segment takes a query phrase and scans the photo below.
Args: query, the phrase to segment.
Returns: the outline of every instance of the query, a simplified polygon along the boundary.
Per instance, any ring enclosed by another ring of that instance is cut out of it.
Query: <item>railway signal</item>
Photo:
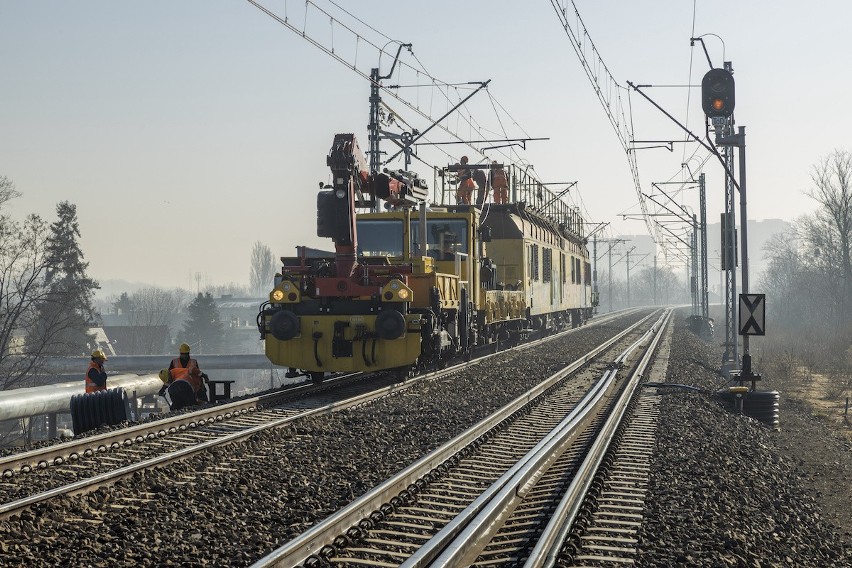
[[[735,84],[733,76],[727,69],[715,68],[707,72],[702,81],[702,105],[705,115],[710,118],[727,118],[733,113],[735,104]]]

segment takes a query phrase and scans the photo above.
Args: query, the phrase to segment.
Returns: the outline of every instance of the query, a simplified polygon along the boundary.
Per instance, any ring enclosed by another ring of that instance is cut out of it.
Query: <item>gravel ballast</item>
[[[849,460],[848,447],[844,455],[829,447],[838,440],[824,436],[818,423],[790,419],[781,404],[781,433],[752,419],[732,412],[716,397],[673,390],[664,394],[643,527],[640,533],[639,566],[791,566],[852,566],[848,515],[845,528],[826,521],[809,480],[797,471],[798,453],[820,446],[824,458]],[[676,319],[667,381],[716,390],[727,385],[715,371],[721,359],[717,346],[703,342],[687,330],[681,311]],[[790,444],[792,438],[809,439],[807,446]]]
[[[522,352],[499,354],[487,362],[443,379],[420,382],[393,396],[340,413],[300,421],[293,426],[255,435],[246,443],[217,448],[202,455],[134,478],[88,495],[39,506],[18,518],[0,522],[0,541],[9,543],[8,553],[21,565],[41,564],[111,566],[189,565],[202,566],[245,566],[312,526],[404,467],[460,433],[620,330],[623,324],[583,328],[566,337]],[[90,519],[90,530],[68,529],[66,518]],[[148,501],[124,500],[122,495],[136,495],[146,491]]]
[[[255,436],[246,443],[220,448],[88,495],[38,506],[23,515],[0,522],[0,548],[4,565],[167,566],[246,566],[298,534],[531,387],[545,376],[614,332],[608,327],[583,329],[563,341],[526,351],[523,362],[504,354],[462,375],[462,382],[448,379],[421,383],[375,403]],[[824,504],[810,485],[819,463],[794,457],[798,452],[814,450],[787,436],[788,415],[782,398],[781,432],[775,432],[752,420],[729,412],[715,399],[694,393],[670,392],[664,397],[645,525],[641,532],[639,566],[852,566],[847,549],[852,537],[826,521]],[[702,342],[685,328],[681,311],[675,321],[668,381],[708,387],[719,387],[717,346]],[[849,451],[831,447],[823,455],[848,464]],[[800,433],[812,446],[831,441],[813,431]],[[69,519],[83,519],[84,531]],[[848,511],[850,499],[840,505]]]

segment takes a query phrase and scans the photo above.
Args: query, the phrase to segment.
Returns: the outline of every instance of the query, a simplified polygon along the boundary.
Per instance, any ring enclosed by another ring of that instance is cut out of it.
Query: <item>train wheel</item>
[[[323,381],[324,376],[324,372],[311,372],[309,373],[312,383],[315,384],[321,384]]]

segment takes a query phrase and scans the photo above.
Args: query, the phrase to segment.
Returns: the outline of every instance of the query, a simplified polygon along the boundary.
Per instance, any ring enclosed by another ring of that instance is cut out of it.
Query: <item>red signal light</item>
[[[732,115],[735,105],[735,83],[732,75],[729,70],[716,68],[707,72],[702,80],[702,108],[706,116],[712,118],[726,118]]]

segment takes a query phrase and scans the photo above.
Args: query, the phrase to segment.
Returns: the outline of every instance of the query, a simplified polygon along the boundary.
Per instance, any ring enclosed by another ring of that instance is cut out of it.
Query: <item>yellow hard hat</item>
[[[92,358],[96,358],[104,360],[107,360],[107,358],[103,351],[99,350],[94,350],[91,355]]]
[[[164,383],[168,383],[170,378],[170,373],[168,369],[162,369],[159,373],[159,377],[162,382]]]
[[[182,343],[179,348],[179,352],[182,354],[186,353],[190,353],[190,346],[186,343]]]

